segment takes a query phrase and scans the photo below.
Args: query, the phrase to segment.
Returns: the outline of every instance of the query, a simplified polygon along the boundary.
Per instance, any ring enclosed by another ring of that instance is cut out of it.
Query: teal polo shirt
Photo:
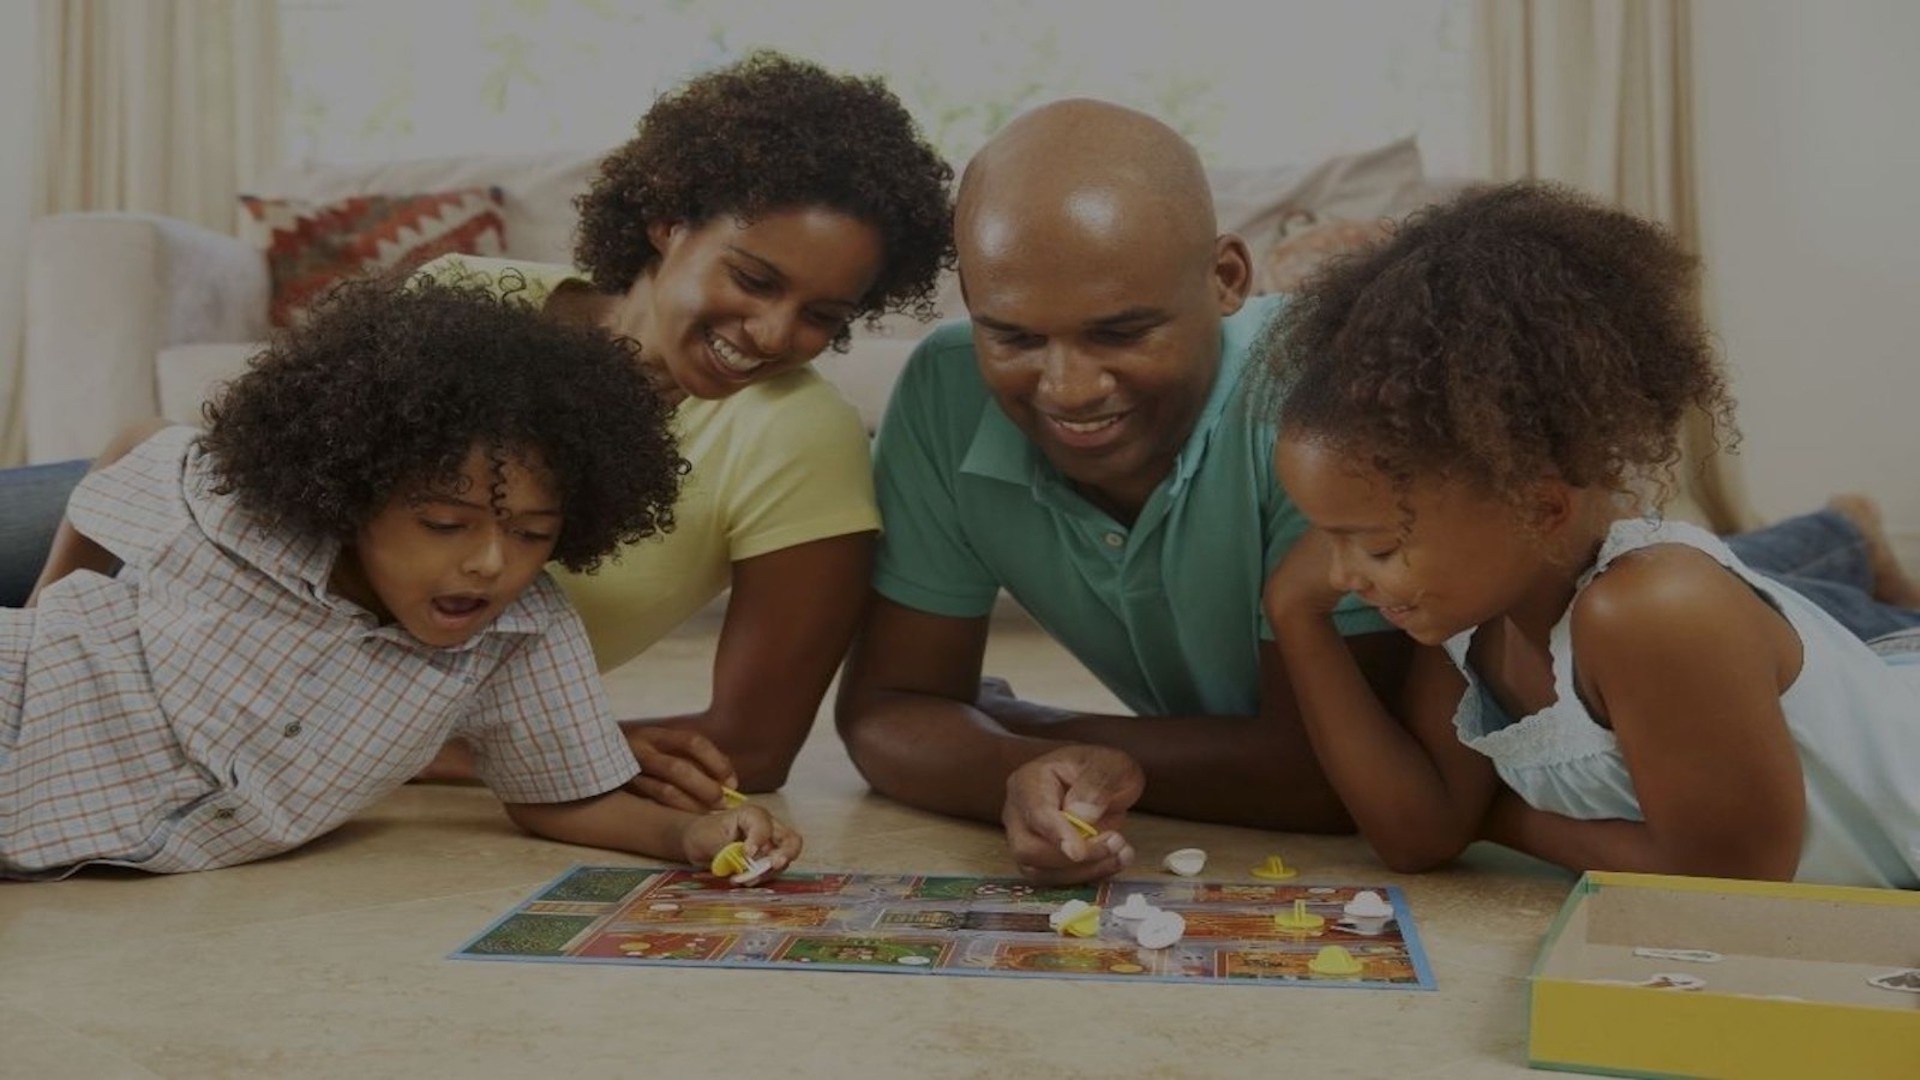
[[[1223,323],[1222,357],[1216,384],[1173,468],[1129,528],[1081,497],[1001,410],[981,379],[968,323],[944,323],[918,346],[897,383],[875,443],[876,490],[884,523],[873,586],[885,597],[907,607],[943,616],[971,618],[987,615],[1002,587],[1127,706],[1139,715],[1255,715],[1260,705],[1259,643],[1272,637],[1260,605],[1265,578],[1307,524],[1273,475],[1274,424],[1248,409],[1249,350],[1282,299],[1258,296]],[[1334,616],[1342,634],[1389,629],[1375,610],[1349,595]]]

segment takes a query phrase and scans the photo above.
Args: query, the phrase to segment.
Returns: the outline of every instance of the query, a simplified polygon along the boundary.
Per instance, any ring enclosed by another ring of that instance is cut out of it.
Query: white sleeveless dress
[[[1806,598],[1746,567],[1720,540],[1704,530],[1683,523],[1635,518],[1614,523],[1594,565],[1577,581],[1576,595],[1623,553],[1651,545],[1677,543],[1704,551],[1743,579],[1785,616],[1803,643],[1804,663],[1798,679],[1780,698],[1783,712],[1799,754],[1806,792],[1806,830],[1796,881],[1920,889],[1920,651],[1892,651],[1880,656]],[[1572,818],[1644,820],[1615,734],[1594,720],[1576,693],[1569,613],[1553,627],[1549,642],[1557,701],[1519,720],[1509,718],[1466,661],[1473,630],[1446,641],[1445,649],[1469,685],[1454,718],[1460,739],[1492,760],[1501,779],[1533,807]]]

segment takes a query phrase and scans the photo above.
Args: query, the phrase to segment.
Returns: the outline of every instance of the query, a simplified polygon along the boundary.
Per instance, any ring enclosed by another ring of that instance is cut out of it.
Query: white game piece
[[[672,902],[657,902],[649,905],[648,910],[658,912],[674,912],[680,910],[680,905]]]
[[[731,883],[737,885],[745,885],[757,880],[772,868],[772,860],[768,857],[749,858],[744,869],[728,878]]]
[[[1142,947],[1155,950],[1167,948],[1178,942],[1184,934],[1186,926],[1185,920],[1178,912],[1161,910],[1137,923],[1134,930],[1135,941]]]
[[[1066,902],[1058,909],[1048,915],[1049,927],[1057,931],[1067,921],[1076,915],[1092,906],[1085,901],[1074,899]]]
[[[1163,864],[1167,870],[1179,876],[1190,877],[1199,874],[1204,868],[1208,855],[1203,849],[1193,848],[1184,848],[1173,851],[1164,857]]]
[[[1380,893],[1372,890],[1361,890],[1343,906],[1343,915],[1353,919],[1383,919],[1393,916],[1393,906],[1385,900]]]
[[[1123,903],[1111,909],[1111,914],[1118,919],[1130,921],[1148,918],[1162,910],[1147,902],[1143,894],[1135,893],[1128,896]]]
[[[1722,955],[1711,950],[1671,948],[1637,947],[1633,949],[1633,955],[1640,958],[1669,960],[1699,963],[1716,963],[1722,959]]]
[[[1920,969],[1904,969],[1874,975],[1867,979],[1869,984],[1882,989],[1913,993],[1920,993]]]

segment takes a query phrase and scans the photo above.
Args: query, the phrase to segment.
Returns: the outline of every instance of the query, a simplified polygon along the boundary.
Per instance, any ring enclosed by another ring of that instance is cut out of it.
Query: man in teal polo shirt
[[[1217,234],[1206,176],[1193,149],[1172,130],[1141,113],[1094,101],[1044,106],[1013,122],[974,157],[961,183],[955,226],[970,323],[941,326],[920,345],[896,387],[876,445],[876,480],[884,528],[869,615],[843,677],[837,722],[856,765],[879,792],[923,808],[1004,823],[1016,864],[1035,880],[1065,883],[1110,875],[1133,858],[1119,828],[1128,809],[1291,830],[1331,831],[1352,827],[1315,761],[1260,607],[1264,579],[1305,526],[1273,476],[1274,432],[1247,409],[1247,350],[1280,300],[1248,297],[1252,261],[1241,238]],[[1076,715],[1017,699],[981,671],[992,603],[1003,587],[1137,715]],[[1339,620],[1377,686],[1397,678],[1405,643],[1370,609],[1350,599]],[[1094,823],[1098,835],[1081,838],[1066,814]]]

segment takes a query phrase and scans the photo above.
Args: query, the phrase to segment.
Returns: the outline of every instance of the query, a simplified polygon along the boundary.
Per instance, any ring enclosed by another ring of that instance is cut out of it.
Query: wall
[[[5,10],[6,32],[0,35],[0,436],[7,430],[7,388],[14,384],[8,375],[16,370],[21,342],[27,239],[37,158],[35,131],[37,58],[36,4],[9,4]],[[0,465],[12,461],[5,438],[0,437]]]
[[[1920,5],[1906,0],[1840,0],[1816,6],[1795,0],[1696,0],[1694,64],[1703,242],[1708,268],[1707,301],[1733,370],[1743,432],[1744,471],[1756,508],[1769,519],[1815,506],[1833,490],[1860,489],[1879,498],[1911,568],[1920,563],[1920,259],[1920,142],[1914,113],[1920,106]]]

